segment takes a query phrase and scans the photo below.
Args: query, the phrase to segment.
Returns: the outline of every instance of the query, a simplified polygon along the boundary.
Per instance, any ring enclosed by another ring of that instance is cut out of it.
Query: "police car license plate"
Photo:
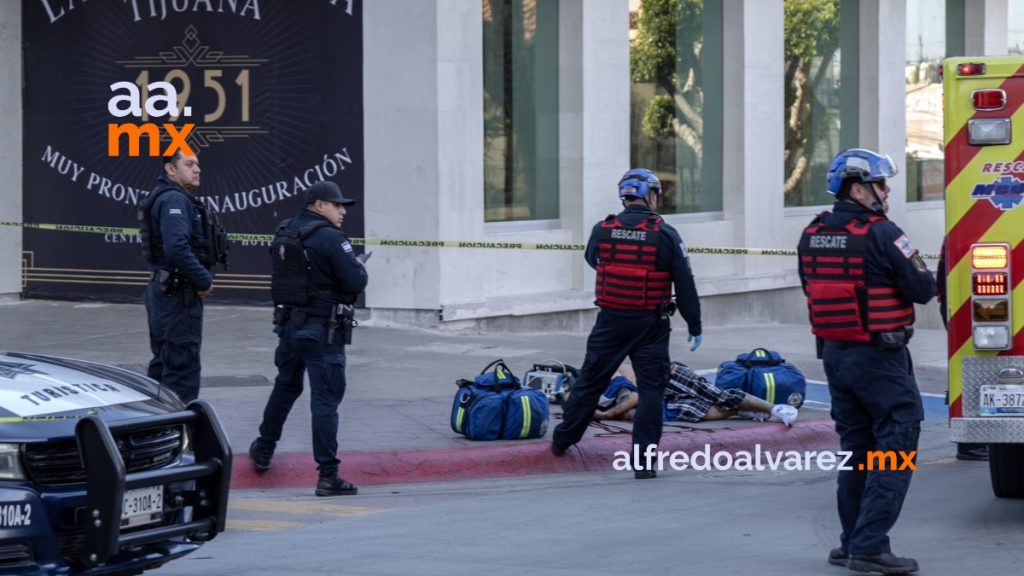
[[[124,494],[121,522],[121,529],[158,522],[161,520],[163,508],[163,485],[127,490]]]
[[[980,407],[979,412],[981,416],[1003,416],[1024,415],[1024,385],[982,385],[980,391]]]

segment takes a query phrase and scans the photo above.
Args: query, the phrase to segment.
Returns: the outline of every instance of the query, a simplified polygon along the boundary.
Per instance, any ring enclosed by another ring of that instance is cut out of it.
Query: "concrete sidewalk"
[[[604,469],[611,469],[615,451],[630,449],[629,423],[615,422],[591,426],[584,440],[564,458],[554,458],[547,449],[551,438],[528,441],[472,442],[454,434],[448,424],[457,378],[471,378],[493,359],[502,358],[519,377],[535,363],[553,359],[579,366],[585,350],[586,333],[485,333],[380,327],[364,317],[348,350],[347,393],[341,408],[340,442],[343,477],[363,485]],[[305,396],[297,403],[286,426],[271,471],[259,476],[252,472],[246,451],[257,430],[275,372],[272,355],[276,344],[269,308],[210,306],[205,313],[202,397],[215,406],[236,453],[233,482],[234,487],[295,487],[315,484],[316,472],[310,451],[310,416]],[[150,357],[144,308],[137,305],[36,301],[1,301],[0,306],[0,350],[42,353],[87,359],[143,371]],[[695,452],[710,444],[712,451],[752,450],[758,442],[764,450],[833,450],[839,445],[826,411],[804,408],[796,426],[789,430],[779,423],[759,423],[738,419],[694,425],[667,423],[661,450]],[[676,318],[671,357],[698,370],[712,369],[741,352],[761,346],[777,350],[811,379],[823,380],[820,362],[814,358],[813,340],[806,325],[780,325],[707,327],[702,348],[693,354],[686,348],[684,324]],[[945,386],[945,332],[920,330],[911,343],[922,391],[941,393]],[[560,407],[552,408],[552,427],[560,421]]]

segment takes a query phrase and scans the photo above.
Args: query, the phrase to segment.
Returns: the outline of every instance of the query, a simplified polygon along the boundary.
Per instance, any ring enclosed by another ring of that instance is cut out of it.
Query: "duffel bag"
[[[546,434],[549,418],[549,406],[547,398],[542,391],[522,388],[520,382],[501,359],[489,364],[473,381],[461,379],[456,382],[459,388],[454,397],[451,418],[451,426],[454,432],[461,434],[472,440],[484,440],[532,438],[542,437]]]
[[[806,379],[800,370],[792,364],[784,363],[773,366],[754,366],[748,372],[747,387],[745,391],[766,401],[771,404],[788,404],[797,408],[801,407],[806,396]]]
[[[745,386],[748,368],[743,364],[737,361],[727,361],[720,364],[716,376],[714,385],[721,389],[740,389],[745,391]]]
[[[452,430],[472,440],[495,440],[501,438],[505,419],[506,401],[509,392],[494,392],[485,390],[475,389],[470,381],[461,380],[457,383],[461,386],[455,396],[451,420]]]
[[[773,404],[788,404],[798,408],[802,406],[806,395],[806,379],[797,367],[786,362],[778,352],[762,348],[758,348],[748,353],[739,354],[735,361],[723,362],[719,367],[715,385],[721,389],[737,388]]]
[[[474,378],[474,386],[481,389],[497,391],[514,390],[521,387],[520,381],[507,366],[502,359],[498,359],[485,366],[479,375]]]
[[[549,418],[549,399],[542,391],[526,388],[506,393],[506,403],[505,422],[503,428],[502,439],[523,439],[544,437],[547,431]]]

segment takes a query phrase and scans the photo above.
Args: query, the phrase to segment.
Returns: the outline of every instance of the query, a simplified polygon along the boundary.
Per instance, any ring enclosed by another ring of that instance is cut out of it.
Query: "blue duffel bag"
[[[737,388],[773,404],[788,404],[797,408],[801,407],[806,396],[806,379],[798,368],[784,360],[778,352],[759,348],[747,353],[739,354],[735,361],[728,361],[720,364],[714,385],[722,389]]]
[[[507,409],[502,435],[503,439],[523,439],[543,437],[547,432],[549,417],[549,401],[547,397],[542,391],[528,388],[523,388],[508,393],[506,401]]]
[[[546,433],[549,419],[549,406],[547,398],[542,391],[524,388],[504,362],[499,359],[485,367],[481,373],[471,381],[462,379],[456,382],[459,388],[454,397],[451,418],[451,426],[454,432],[465,435],[468,439],[475,440],[518,439],[543,437]]]

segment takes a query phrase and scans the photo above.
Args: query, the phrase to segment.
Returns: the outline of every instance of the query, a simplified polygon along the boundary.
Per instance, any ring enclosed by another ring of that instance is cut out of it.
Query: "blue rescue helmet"
[[[619,193],[619,197],[623,199],[646,199],[647,195],[652,192],[657,195],[661,194],[662,188],[661,183],[657,176],[650,170],[642,168],[639,168],[630,170],[623,175],[618,184]]]
[[[828,192],[833,195],[838,194],[845,180],[851,178],[855,178],[860,182],[864,183],[881,181],[894,176],[898,173],[896,166],[888,155],[881,155],[868,149],[848,149],[838,153],[830,165],[827,176]]]

